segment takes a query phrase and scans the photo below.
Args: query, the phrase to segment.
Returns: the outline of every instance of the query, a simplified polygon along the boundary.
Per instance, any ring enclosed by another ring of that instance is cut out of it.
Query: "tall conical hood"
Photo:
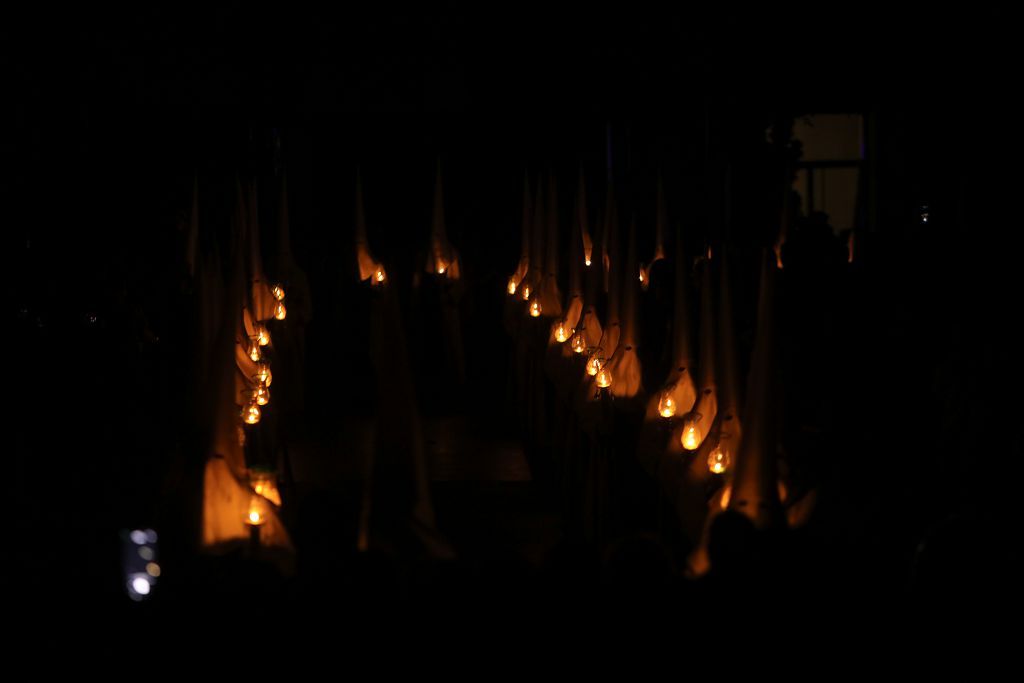
[[[666,258],[664,243],[665,237],[668,227],[668,213],[664,190],[664,185],[661,173],[659,172],[657,183],[656,212],[656,221],[655,250],[652,262]]]
[[[541,293],[542,314],[546,317],[562,317],[562,298],[558,285],[557,277],[558,273],[558,257],[560,232],[557,197],[557,187],[554,173],[549,171],[548,178],[548,196],[546,224],[546,240],[544,266],[545,277]]]
[[[744,434],[735,466],[729,507],[745,514],[760,528],[782,524],[784,520],[777,484],[776,448],[777,440],[777,415],[775,409],[778,398],[775,351],[775,279],[776,267],[771,254],[766,253],[762,260],[761,287],[759,302],[758,324],[748,383],[744,414]]]
[[[451,279],[459,279],[460,273],[460,266],[458,253],[449,243],[446,230],[441,167],[440,159],[438,159],[437,166],[432,220],[431,241],[429,252],[429,259],[426,265],[426,272],[441,275]]]
[[[593,241],[590,232],[590,224],[588,220],[587,203],[584,172],[581,164],[579,171],[578,185],[575,210],[576,222],[579,230],[581,241],[583,262],[585,267],[591,267],[593,260]]]
[[[533,204],[532,233],[530,243],[530,261],[527,279],[533,289],[538,291],[542,284],[545,271],[544,265],[544,259],[546,248],[546,219],[543,190],[544,184],[539,173],[538,175]]]
[[[281,179],[280,200],[278,208],[278,225],[276,263],[276,277],[281,280],[288,280],[295,265],[290,238],[290,219],[289,202],[287,186],[287,176],[282,174]]]
[[[642,391],[642,371],[636,347],[638,340],[638,311],[639,281],[636,275],[638,268],[636,240],[636,224],[635,219],[630,222],[627,246],[626,257],[621,268],[617,269],[617,280],[622,290],[622,303],[621,334],[617,348],[609,365],[613,380],[610,388],[613,396],[620,398],[633,398]]]
[[[720,378],[718,382],[721,408],[724,415],[738,416],[741,405],[734,322],[728,255],[723,247],[719,261],[719,279],[718,330]]]
[[[355,225],[354,229],[355,247],[357,260],[358,276],[361,281],[369,280],[373,277],[379,266],[370,251],[368,242],[361,171],[357,170],[355,200]]]
[[[521,250],[516,270],[513,276],[516,287],[520,285],[526,276],[529,269],[532,222],[532,203],[529,182],[529,174],[524,169],[523,190],[523,197],[521,231]]]
[[[250,279],[249,296],[249,307],[254,319],[258,321],[270,320],[274,315],[275,306],[277,302],[272,293],[272,287],[267,280],[263,264],[258,215],[257,187],[255,181],[249,186],[247,208],[245,215],[247,229],[246,236],[249,248],[249,275]]]

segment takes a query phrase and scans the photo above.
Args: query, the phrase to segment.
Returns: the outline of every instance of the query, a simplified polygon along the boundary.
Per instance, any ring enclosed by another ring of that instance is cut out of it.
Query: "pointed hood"
[[[771,254],[766,253],[762,260],[757,332],[748,381],[744,413],[744,434],[735,465],[729,508],[744,513],[760,528],[776,526],[785,522],[778,491],[776,455],[777,435],[777,387],[775,349],[775,281],[777,268]]]
[[[697,370],[699,395],[693,410],[696,414],[701,448],[697,451],[699,456],[703,455],[710,445],[715,427],[718,410],[718,393],[716,383],[715,351],[716,335],[714,309],[714,297],[712,271],[712,261],[704,260],[701,265],[700,320],[700,358]],[[695,463],[699,468],[701,463]]]
[[[524,170],[521,230],[521,249],[516,269],[510,279],[514,284],[517,291],[529,271],[532,222],[532,205],[528,171]],[[514,296],[516,291],[509,293]]]
[[[539,292],[540,288],[543,283],[544,267],[544,259],[546,248],[546,217],[544,199],[544,191],[542,177],[538,174],[533,203],[532,233],[530,241],[530,261],[527,281],[534,292]]]
[[[381,267],[371,254],[368,243],[361,171],[357,169],[356,182],[355,211],[355,225],[354,230],[356,257],[359,281],[371,280]]]
[[[438,158],[437,165],[431,231],[431,240],[428,261],[426,265],[426,272],[444,276],[450,279],[459,279],[460,271],[459,257],[457,252],[448,241],[445,219],[441,164]]]
[[[649,263],[640,265],[640,280],[641,288],[645,291],[649,288],[653,263],[666,258],[664,242],[668,221],[667,210],[661,173],[659,172],[657,183],[655,237],[655,246],[654,255]]]
[[[558,284],[558,258],[560,229],[558,211],[556,179],[553,172],[549,171],[548,176],[548,186],[546,228],[546,238],[544,264],[544,280],[541,291],[542,316],[560,318],[562,314],[562,297]]]
[[[675,236],[674,307],[673,311],[671,347],[671,364],[665,386],[662,392],[653,396],[647,410],[647,420],[656,422],[660,417],[658,405],[663,395],[667,394],[674,402],[675,415],[680,416],[687,414],[695,407],[697,394],[692,346],[692,323],[690,319],[689,289],[688,282],[690,272],[684,251],[681,229],[677,227]],[[678,451],[682,448],[675,441],[670,444],[670,450]]]
[[[634,218],[630,223],[627,245],[626,257],[621,268],[617,272],[622,304],[621,333],[618,346],[609,365],[613,378],[611,389],[612,395],[618,398],[633,398],[643,391],[641,366],[636,349],[639,338],[638,310],[639,280],[635,275],[638,269],[636,238],[636,222]]]
[[[249,307],[254,318],[260,322],[273,318],[276,301],[272,292],[272,286],[267,280],[263,264],[258,217],[258,208],[257,189],[255,181],[248,188],[245,218],[247,230],[246,237],[248,241],[250,286],[249,291]]]
[[[593,260],[593,241],[590,232],[590,225],[588,220],[587,205],[587,201],[584,171],[581,163],[579,171],[577,195],[576,199],[575,212],[576,223],[580,233],[582,252],[582,256],[584,267],[591,267]]]
[[[290,217],[287,184],[287,175],[281,174],[280,198],[278,212],[277,251],[275,255],[276,267],[276,276],[279,281],[286,282],[290,279],[290,274],[295,267],[294,257],[292,251],[290,236]]]

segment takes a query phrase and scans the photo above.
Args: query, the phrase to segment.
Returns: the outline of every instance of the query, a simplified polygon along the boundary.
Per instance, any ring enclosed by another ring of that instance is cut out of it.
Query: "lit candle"
[[[522,300],[529,300],[531,291],[529,285],[524,285],[522,289]]]
[[[282,301],[285,297],[285,291],[282,285],[276,284],[272,289],[272,293],[274,297],[277,301]]]
[[[612,382],[612,373],[606,368],[602,366],[596,375],[596,383],[598,387],[605,388],[609,387]]]
[[[509,279],[507,286],[507,293],[510,295],[514,295],[517,288],[517,284],[513,276],[512,278]]]
[[[258,338],[252,338],[249,343],[248,354],[251,360],[258,363],[262,358],[262,355]]]
[[[721,474],[727,471],[731,463],[731,458],[728,449],[724,448],[720,441],[709,454],[707,462],[710,472],[717,474]]]
[[[271,385],[272,379],[272,374],[270,370],[270,366],[269,361],[264,360],[257,362],[257,369],[255,379],[258,383],[261,383],[268,387]]]
[[[270,393],[268,388],[262,383],[258,383],[253,392],[253,397],[257,404],[261,406],[267,405],[270,401]]]
[[[659,414],[664,418],[670,418],[674,416],[676,412],[676,404],[669,391],[664,391],[659,401],[658,408]]]
[[[555,338],[559,343],[563,343],[568,340],[569,334],[563,320],[559,322],[555,332]]]
[[[267,346],[270,342],[270,334],[268,329],[263,325],[257,322],[256,327],[256,335],[259,346]]]
[[[374,273],[373,280],[376,283],[383,283],[386,279],[386,274],[383,266],[378,266]]]
[[[541,305],[539,301],[533,301],[530,305],[529,309],[529,313],[531,317],[538,317],[541,315],[542,309]]]
[[[274,315],[275,319],[280,320],[285,320],[287,312],[285,305],[282,301],[278,301],[276,305],[275,304]]]
[[[693,414],[685,421],[681,440],[682,446],[687,450],[696,450],[700,445],[702,438],[699,427],[700,414]]]
[[[267,515],[267,504],[266,499],[262,496],[254,493],[250,498],[246,513],[245,520],[246,524],[253,526],[259,526],[265,523]]]
[[[261,417],[261,412],[257,403],[254,401],[248,404],[243,408],[242,417],[245,422],[246,423],[251,425],[259,422]]]
[[[587,363],[586,369],[589,376],[596,376],[601,369],[603,364],[600,358],[596,354],[591,356]]]
[[[571,340],[571,348],[575,353],[582,354],[586,349],[586,342],[581,331],[576,331]]]

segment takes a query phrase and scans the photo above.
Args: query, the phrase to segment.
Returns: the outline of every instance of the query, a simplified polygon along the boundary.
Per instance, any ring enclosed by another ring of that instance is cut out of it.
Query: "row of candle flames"
[[[580,354],[587,354],[586,371],[588,375],[595,377],[595,383],[602,390],[611,386],[613,379],[611,371],[606,365],[608,359],[600,355],[602,350],[600,347],[588,347],[583,332],[583,328],[569,328],[565,320],[559,320],[554,332],[554,338],[559,343],[569,342],[573,352]],[[683,448],[688,451],[696,451],[704,440],[700,427],[701,414],[693,411],[686,415],[680,441]],[[730,451],[722,441],[726,434],[720,434],[718,443],[709,453],[707,463],[709,471],[714,474],[725,474],[731,463]],[[539,317],[543,310],[540,301],[535,298],[531,301],[531,287],[526,283],[519,289],[515,276],[511,276],[508,281],[507,290],[508,295],[515,296],[518,289],[523,300],[529,301],[528,312],[531,317]],[[677,410],[676,402],[672,397],[672,386],[662,390],[658,405],[658,412],[661,417],[670,421],[675,418]],[[644,274],[641,269],[639,281],[644,282]]]
[[[252,378],[252,387],[248,391],[248,399],[241,413],[241,420],[248,425],[256,425],[262,417],[261,408],[269,404],[272,379],[269,359],[264,358],[262,348],[270,344],[270,332],[263,322],[254,322],[254,334],[249,340],[247,355],[256,365],[256,372]],[[254,527],[263,525],[266,521],[272,500],[280,505],[280,498],[276,484],[276,476],[273,472],[252,470],[249,474],[249,485],[252,490],[252,494],[245,512],[245,523]],[[286,318],[287,310],[284,303],[285,291],[281,284],[275,284],[271,290],[276,302],[274,308],[274,319],[282,321]]]

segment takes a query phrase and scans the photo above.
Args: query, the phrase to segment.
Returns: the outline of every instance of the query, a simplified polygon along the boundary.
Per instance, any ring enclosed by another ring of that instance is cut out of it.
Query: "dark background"
[[[215,198],[240,174],[271,178],[277,161],[289,176],[294,256],[310,277],[314,308],[308,363],[314,368],[345,333],[355,168],[362,169],[373,250],[399,274],[407,274],[428,236],[435,164],[443,163],[449,238],[462,252],[469,289],[463,308],[471,386],[499,379],[482,347],[499,331],[504,280],[516,262],[523,170],[555,169],[567,197],[582,162],[594,195],[603,182],[610,125],[615,171],[641,214],[658,170],[666,176],[673,216],[710,233],[721,216],[716,197],[726,159],[735,173],[733,222],[752,246],[770,242],[772,152],[764,143],[765,128],[806,112],[870,112],[877,116],[879,217],[869,241],[877,256],[845,295],[820,302],[805,290],[793,299],[849,311],[851,323],[829,340],[839,371],[831,386],[845,420],[835,433],[848,436],[843,489],[893,558],[946,514],[959,514],[983,553],[1004,547],[1001,523],[1008,462],[1021,451],[1011,397],[1017,376],[1015,319],[1019,238],[1013,146],[1020,128],[1007,104],[1013,86],[1011,21],[1000,10],[906,12],[766,9],[615,9],[507,6],[496,17],[467,10],[374,16],[358,11],[266,12],[239,4],[193,13],[174,7],[127,16],[90,7],[49,16],[14,13],[2,30],[6,136],[3,171],[5,314],[16,342],[8,362],[17,564],[42,587],[46,576],[82,575],[117,582],[105,529],[147,524],[180,440],[167,413],[184,390],[174,379],[189,370],[182,311],[179,219],[187,209],[193,176]],[[329,393],[333,381],[311,372],[307,388],[314,400]],[[925,200],[935,216],[922,228],[914,211]],[[445,399],[472,413],[472,395]],[[226,215],[226,206],[207,199],[210,215]],[[366,379],[365,368],[354,362],[350,382]],[[349,339],[348,352],[358,355],[366,340]],[[354,397],[345,410],[364,409]]]

